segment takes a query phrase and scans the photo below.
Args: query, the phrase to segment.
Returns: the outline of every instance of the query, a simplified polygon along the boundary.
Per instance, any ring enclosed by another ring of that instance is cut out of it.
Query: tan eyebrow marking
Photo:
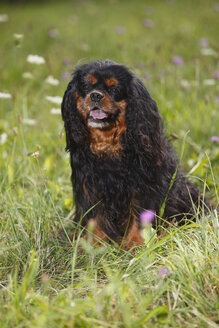
[[[88,75],[87,78],[89,82],[93,85],[97,83],[97,78],[96,77],[92,75]]]
[[[109,87],[115,85],[119,84],[118,83],[118,80],[115,78],[109,78],[105,80],[106,85]]]

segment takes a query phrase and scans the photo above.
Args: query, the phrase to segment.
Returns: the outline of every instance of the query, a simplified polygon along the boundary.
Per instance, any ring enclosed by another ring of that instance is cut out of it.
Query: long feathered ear
[[[150,166],[158,166],[162,165],[164,140],[163,129],[163,125],[162,120],[159,114],[156,103],[151,97],[149,93],[144,85],[140,79],[134,76],[131,84],[130,97],[128,103],[126,114],[127,132],[127,136],[129,140],[129,144],[134,143],[135,150],[140,157],[143,157],[145,162]]]
[[[88,130],[83,119],[79,113],[77,107],[78,87],[79,76],[79,72],[76,71],[73,80],[69,83],[64,95],[61,107],[62,112],[62,116],[64,123],[66,134],[66,150],[73,151],[77,147],[81,145],[85,145],[88,138]]]

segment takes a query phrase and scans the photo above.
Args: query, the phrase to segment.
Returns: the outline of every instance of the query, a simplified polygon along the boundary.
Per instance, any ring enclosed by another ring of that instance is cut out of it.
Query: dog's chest
[[[109,156],[103,156],[91,155],[90,151],[86,153],[84,158],[80,160],[80,166],[78,170],[74,170],[76,176],[75,183],[82,186],[84,193],[94,200],[105,198],[111,196],[109,195],[114,195],[113,198],[122,197],[122,195],[128,193],[130,188],[130,176],[129,167],[128,163],[124,163],[122,159],[118,160]]]
[[[112,129],[108,131],[104,131],[97,129],[90,129],[90,149],[93,154],[100,156],[106,154],[110,155],[114,157],[118,158],[122,150],[121,140],[121,136],[124,134],[125,130],[125,122],[124,124],[117,126],[116,126]]]

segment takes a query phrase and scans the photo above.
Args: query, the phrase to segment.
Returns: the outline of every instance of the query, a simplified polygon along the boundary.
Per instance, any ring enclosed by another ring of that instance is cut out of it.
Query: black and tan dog
[[[69,83],[63,99],[62,112],[66,133],[67,149],[70,153],[72,172],[72,180],[76,209],[75,220],[79,220],[88,210],[94,206],[83,218],[82,225],[86,226],[89,219],[94,219],[96,223],[95,235],[103,240],[109,238],[120,243],[125,234],[125,247],[130,248],[135,243],[139,244],[143,242],[140,231],[139,213],[144,209],[153,209],[158,215],[163,202],[165,201],[164,219],[171,221],[174,217],[180,224],[185,223],[185,218],[192,218],[197,208],[204,204],[199,189],[186,179],[178,166],[178,159],[174,150],[164,135],[162,121],[155,102],[140,79],[128,70],[125,66],[107,60],[92,62],[76,68],[73,78]],[[170,185],[174,175],[174,183],[170,189]]]

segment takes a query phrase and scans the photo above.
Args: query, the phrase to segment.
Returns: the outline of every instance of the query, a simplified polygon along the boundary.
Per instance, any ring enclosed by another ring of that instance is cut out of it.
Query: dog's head
[[[80,114],[83,118],[87,126],[90,127],[104,130],[112,128],[120,115],[125,109],[129,91],[129,87],[132,77],[128,70],[123,66],[110,61],[103,62],[96,62],[84,65],[76,69],[73,80],[72,87],[75,91],[72,94],[76,101],[76,106]]]
[[[160,126],[160,117],[155,103],[139,78],[138,78],[124,66],[108,60],[104,61],[97,61],[86,64],[76,68],[73,78],[70,82],[64,96],[62,106],[62,114],[65,124],[67,145],[67,149],[71,150],[73,146],[79,144],[84,145],[90,142],[89,137],[93,134],[96,129],[95,137],[101,135],[108,138],[108,142],[115,142],[114,136],[125,134],[127,142],[136,143],[135,147],[138,152],[150,152],[150,159],[154,157],[157,152],[156,148],[159,147],[161,127]],[[112,134],[111,139],[108,137]]]

